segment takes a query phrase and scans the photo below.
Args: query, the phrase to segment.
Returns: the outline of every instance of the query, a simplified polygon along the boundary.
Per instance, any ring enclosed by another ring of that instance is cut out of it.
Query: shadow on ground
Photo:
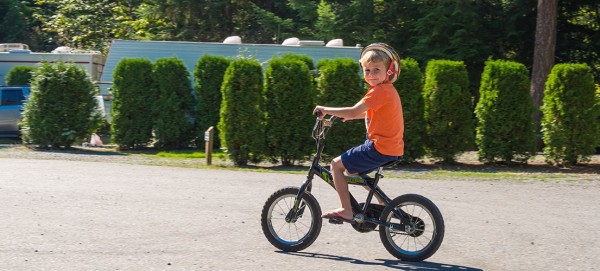
[[[398,260],[380,259],[376,259],[373,261],[367,261],[354,258],[319,253],[297,252],[289,252],[277,251],[275,252],[289,255],[309,258],[322,259],[359,265],[364,266],[379,266],[398,270],[425,271],[423,270],[432,271],[481,271],[482,269],[470,267],[423,261],[425,262],[410,262]]]

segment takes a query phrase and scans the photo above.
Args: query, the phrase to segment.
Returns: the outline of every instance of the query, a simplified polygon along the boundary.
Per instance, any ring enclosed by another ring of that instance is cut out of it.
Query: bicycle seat
[[[388,168],[396,165],[400,163],[402,160],[400,157],[399,159],[388,162],[382,165],[381,167],[386,168]]]

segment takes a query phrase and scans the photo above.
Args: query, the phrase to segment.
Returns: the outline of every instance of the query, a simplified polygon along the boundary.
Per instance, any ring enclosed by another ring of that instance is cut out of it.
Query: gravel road
[[[436,203],[443,213],[446,224],[446,237],[439,251],[425,263],[411,263],[396,260],[384,249],[376,232],[360,234],[349,226],[324,223],[320,236],[312,246],[299,253],[283,253],[271,246],[264,237],[260,228],[260,213],[263,203],[271,193],[284,186],[298,186],[303,180],[305,175],[182,168],[117,163],[119,158],[104,155],[100,161],[79,161],[57,157],[46,159],[15,158],[5,153],[0,158],[0,211],[2,222],[0,229],[0,270],[312,270],[327,269],[351,270],[600,270],[600,238],[598,209],[600,205],[600,181],[545,182],[537,181],[507,181],[413,180],[385,178],[381,186],[390,195],[413,193],[425,195]],[[334,192],[322,182],[315,182],[314,193],[324,211],[336,207],[338,203]],[[353,189],[355,193],[365,193],[360,189]]]

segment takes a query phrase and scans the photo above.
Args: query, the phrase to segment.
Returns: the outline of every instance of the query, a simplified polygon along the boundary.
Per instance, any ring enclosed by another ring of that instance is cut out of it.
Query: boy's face
[[[365,81],[371,86],[374,86],[383,83],[388,78],[387,72],[387,68],[382,60],[377,62],[370,62],[363,65],[363,73]]]

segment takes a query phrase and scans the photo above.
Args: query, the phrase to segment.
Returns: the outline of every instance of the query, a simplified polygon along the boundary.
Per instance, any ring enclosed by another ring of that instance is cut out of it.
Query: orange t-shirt
[[[401,101],[399,95],[394,86],[390,83],[383,83],[370,88],[362,100],[368,107],[366,118],[366,122],[368,139],[372,141],[377,151],[384,155],[397,156],[402,156],[404,152],[404,143],[403,139],[404,123]]]

